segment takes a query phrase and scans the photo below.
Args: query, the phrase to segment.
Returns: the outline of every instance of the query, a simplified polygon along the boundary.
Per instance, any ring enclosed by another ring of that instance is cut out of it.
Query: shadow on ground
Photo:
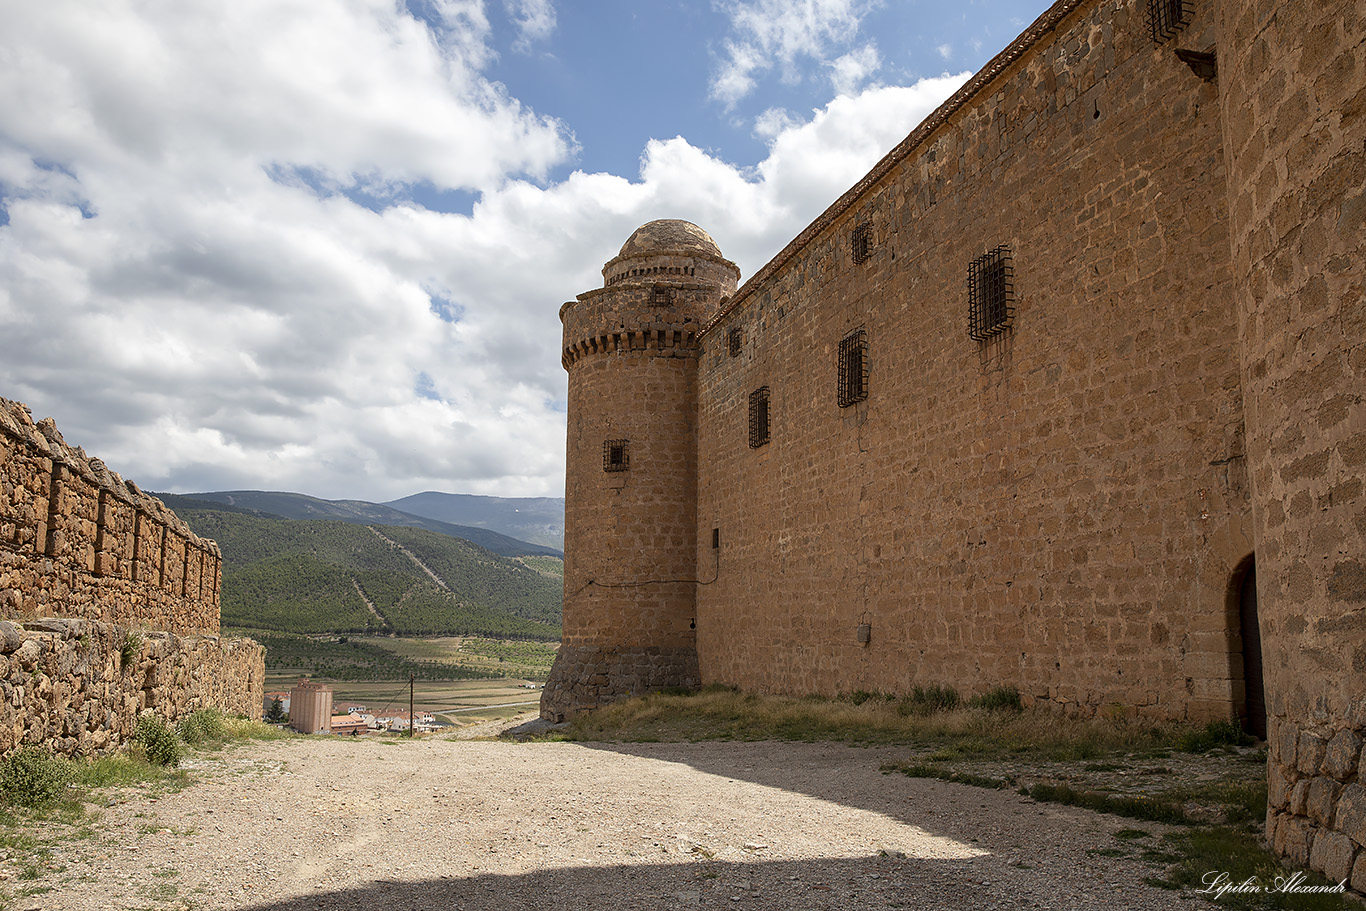
[[[961,909],[1128,908],[1121,891],[1101,880],[1088,895],[1069,894],[1061,903],[1046,884],[1008,884],[996,880],[974,860],[932,860],[920,858],[873,857],[805,862],[729,862],[698,860],[680,863],[547,870],[518,875],[490,875],[411,882],[385,882],[249,907],[256,911],[358,911],[363,908],[390,911],[488,911],[510,909],[538,911],[640,911],[731,908],[740,909],[871,911],[902,908],[929,911],[957,911]],[[1172,908],[1187,906],[1173,894]]]
[[[939,836],[974,845],[982,837],[997,832],[990,822],[993,813],[1007,806],[1018,806],[1040,817],[1058,818],[1089,811],[1038,803],[1009,789],[994,790],[921,778],[908,778],[899,772],[871,775],[885,762],[903,760],[910,756],[910,749],[884,746],[863,748],[839,744],[804,745],[801,762],[765,762],[750,749],[726,749],[730,742],[668,743],[579,743],[581,747],[646,759],[682,763],[709,775],[807,795],[856,809],[882,814]],[[1025,848],[1026,844],[997,844],[997,848]],[[1126,827],[1124,821],[1114,817],[1114,830]],[[934,793],[934,800],[920,799]]]

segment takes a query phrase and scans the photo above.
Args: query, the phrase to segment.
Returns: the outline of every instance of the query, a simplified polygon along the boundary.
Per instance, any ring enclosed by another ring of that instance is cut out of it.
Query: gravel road
[[[158,800],[129,790],[124,801],[103,811],[92,838],[66,841],[43,883],[54,890],[17,900],[16,911],[127,911],[131,909],[258,909],[262,911],[506,909],[841,909],[1210,909],[1201,898],[1144,885],[1152,871],[1139,861],[1095,853],[1121,844],[1113,835],[1133,822],[1028,800],[1017,795],[878,772],[881,762],[905,758],[905,750],[796,743],[600,744],[422,740],[410,743],[318,737],[243,744],[190,758],[195,784]]]

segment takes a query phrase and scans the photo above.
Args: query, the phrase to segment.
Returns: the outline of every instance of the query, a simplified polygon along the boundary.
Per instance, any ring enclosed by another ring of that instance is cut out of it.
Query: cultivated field
[[[529,689],[520,685],[532,682],[524,679],[500,680],[417,681],[414,688],[414,705],[417,710],[432,712],[440,723],[464,725],[480,721],[507,717],[535,709],[540,697],[540,689]],[[365,705],[369,711],[376,712],[388,708],[407,708],[409,695],[407,680],[401,681],[330,681],[336,702],[354,702]],[[267,674],[266,691],[289,690],[297,681],[298,677],[286,674]]]

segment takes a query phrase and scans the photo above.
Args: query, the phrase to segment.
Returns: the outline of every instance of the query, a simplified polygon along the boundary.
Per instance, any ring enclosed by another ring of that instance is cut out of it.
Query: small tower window
[[[604,472],[617,472],[629,470],[629,440],[604,440],[603,456]]]
[[[1174,36],[1188,24],[1191,18],[1191,0],[1147,0],[1147,20],[1152,40],[1157,43],[1162,43]]]
[[[1013,270],[1010,248],[1002,245],[971,260],[968,272],[970,338],[980,341],[987,339],[1008,329],[1013,315]]]
[[[868,350],[867,333],[862,327],[845,336],[841,341],[839,347],[837,400],[839,407],[843,408],[868,399]]]
[[[738,327],[729,330],[727,337],[727,344],[728,352],[731,357],[739,356],[742,350],[743,338],[742,330]]]
[[[860,265],[865,262],[871,257],[873,247],[872,224],[868,222],[857,224],[853,232],[851,241],[853,262]]]
[[[654,285],[651,290],[650,300],[650,304],[656,306],[665,306],[670,304],[672,300],[672,294],[669,288],[663,285]]]
[[[753,391],[749,398],[749,447],[758,448],[770,442],[770,387],[764,386]]]

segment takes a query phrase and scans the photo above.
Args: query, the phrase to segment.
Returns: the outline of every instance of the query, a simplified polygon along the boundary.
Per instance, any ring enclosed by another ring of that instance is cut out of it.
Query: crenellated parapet
[[[215,542],[199,537],[165,505],[78,448],[69,447],[50,418],[36,423],[25,405],[0,398],[0,618],[18,620],[39,617],[69,617],[166,630],[180,635],[218,632],[221,554]]]
[[[626,329],[584,338],[566,347],[562,356],[562,365],[567,369],[583,358],[598,354],[609,354],[636,351],[647,351],[666,356],[696,358],[701,350],[695,330],[685,330],[667,327],[642,327]]]

